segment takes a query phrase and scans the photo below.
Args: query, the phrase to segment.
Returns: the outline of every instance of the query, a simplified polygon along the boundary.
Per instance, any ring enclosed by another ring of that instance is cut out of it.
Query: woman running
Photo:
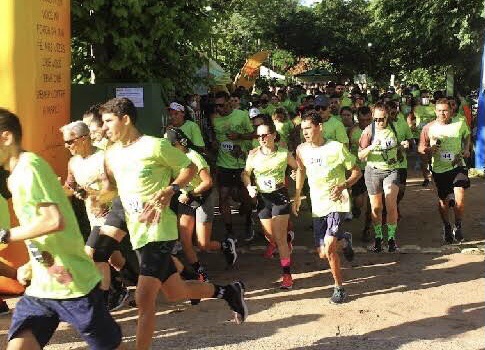
[[[193,149],[194,145],[181,129],[169,129],[166,133],[166,138],[171,142],[173,146],[181,150],[197,166],[197,173],[187,186],[181,190],[182,192],[179,197],[178,213],[179,219],[179,232],[183,250],[188,261],[198,275],[200,280],[204,281],[208,281],[208,276],[204,266],[200,263],[192,243],[193,234],[195,225],[198,246],[203,251],[215,251],[222,250],[225,255],[228,265],[233,265],[238,257],[235,248],[235,241],[231,238],[227,238],[222,242],[211,240],[213,218],[214,216],[215,195],[212,189],[213,183],[209,166],[204,158]]]
[[[270,244],[278,248],[281,266],[283,271],[281,288],[286,289],[292,288],[293,282],[291,274],[291,252],[287,240],[287,230],[291,207],[287,189],[285,185],[285,172],[288,165],[294,169],[298,167],[293,156],[285,149],[276,145],[279,136],[275,126],[272,122],[267,122],[257,127],[257,133],[260,145],[252,150],[248,156],[245,169],[241,175],[243,182],[252,198],[258,197],[258,215]],[[256,187],[251,184],[251,176],[254,172]]]
[[[403,157],[401,147],[398,140],[396,131],[393,124],[388,121],[389,113],[386,107],[383,103],[379,102],[375,104],[373,112],[373,122],[363,132],[359,141],[359,150],[358,155],[361,160],[367,160],[364,174],[371,205],[371,214],[375,233],[374,252],[382,252],[383,231],[382,224],[383,200],[383,192],[387,213],[386,218],[386,222],[388,237],[388,251],[393,252],[397,250],[395,238],[398,214],[397,211],[397,198],[399,191],[400,178],[398,168]]]

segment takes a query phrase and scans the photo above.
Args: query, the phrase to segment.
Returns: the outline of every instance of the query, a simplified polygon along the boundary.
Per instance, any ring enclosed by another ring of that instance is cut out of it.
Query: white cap
[[[251,119],[252,118],[256,117],[261,114],[259,110],[260,109],[255,108],[251,108],[249,111],[249,115]]]
[[[185,112],[185,110],[184,106],[176,102],[172,102],[172,104],[171,102],[168,109],[171,109],[177,111]]]

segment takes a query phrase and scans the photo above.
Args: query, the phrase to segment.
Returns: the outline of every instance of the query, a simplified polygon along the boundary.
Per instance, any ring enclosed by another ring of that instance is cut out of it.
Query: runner
[[[279,135],[276,130],[276,126],[271,122],[267,122],[256,127],[260,145],[249,153],[245,169],[242,174],[242,180],[252,198],[258,198],[258,214],[271,248],[277,246],[279,253],[281,266],[283,271],[282,276],[281,289],[292,289],[293,283],[291,272],[291,253],[287,238],[290,209],[290,202],[287,188],[285,184],[285,174],[288,164],[293,170],[297,168],[296,161],[286,148],[277,146]],[[254,172],[256,187],[251,184],[251,176]]]
[[[306,142],[298,146],[296,159],[298,166],[296,181],[296,189],[293,207],[294,214],[298,215],[301,202],[301,193],[306,174],[310,188],[312,207],[313,227],[316,247],[320,258],[328,258],[335,284],[334,291],[330,301],[337,304],[344,302],[347,296],[343,286],[343,280],[337,248],[339,241],[346,259],[352,261],[354,254],[352,247],[352,237],[350,233],[341,233],[340,226],[342,213],[350,211],[350,203],[348,189],[356,183],[361,175],[354,158],[343,144],[333,141],[327,140],[322,137],[322,117],[314,111],[310,111],[304,115],[301,125]],[[345,172],[351,170],[351,176],[346,179]]]
[[[90,234],[86,241],[85,250],[88,255],[93,258],[96,241],[98,240],[101,226],[105,223],[111,204],[111,200],[117,193],[101,193],[104,176],[104,151],[92,145],[88,126],[83,121],[75,121],[60,128],[65,146],[70,152],[72,156],[68,163],[68,173],[64,188],[67,195],[72,196],[84,201],[91,228]],[[122,306],[130,294],[117,275],[116,270],[121,270],[125,264],[125,259],[117,248],[110,258],[111,265],[117,268],[113,271],[104,271],[102,266],[98,266],[103,277],[100,287],[104,292],[109,311],[115,311]],[[90,124],[97,124],[93,119]]]
[[[325,140],[337,141],[343,143],[348,149],[349,141],[346,130],[343,124],[333,116],[331,116],[329,106],[329,100],[323,95],[319,95],[315,97],[314,105],[314,109],[318,112],[322,119],[323,123],[322,129],[323,135],[322,135]]]
[[[252,226],[251,215],[252,211],[251,200],[241,180],[241,172],[243,171],[247,152],[251,147],[250,145],[254,134],[252,125],[247,112],[239,110],[233,110],[229,100],[229,96],[224,92],[216,93],[215,100],[216,110],[218,114],[213,120],[213,124],[218,148],[214,150],[217,154],[217,181],[219,193],[219,207],[226,229],[226,237],[234,237],[230,203],[229,201],[230,197],[241,202],[239,210],[240,214],[245,216],[245,237],[252,237]]]
[[[0,243],[5,244],[12,242],[25,241],[29,252],[31,267],[31,282],[24,295],[16,305],[8,335],[8,349],[39,349],[45,347],[61,321],[71,324],[92,349],[112,349],[121,347],[121,330],[109,313],[104,303],[102,293],[99,287],[100,277],[92,260],[85,254],[83,239],[69,201],[64,193],[56,175],[46,161],[33,153],[21,150],[22,129],[18,117],[7,110],[0,108],[0,165],[10,172],[8,184],[12,197],[14,211],[21,225],[9,229],[0,229]]]
[[[200,128],[197,123],[193,121],[186,118],[186,112],[184,106],[176,102],[171,102],[168,108],[170,118],[169,121],[170,123],[167,127],[167,129],[174,128],[182,130],[188,137],[194,146],[198,147],[198,151],[204,151],[205,145]]]
[[[463,119],[453,119],[448,99],[439,99],[436,103],[435,111],[437,119],[424,127],[420,140],[419,153],[429,155],[432,161],[432,172],[439,198],[438,208],[443,224],[443,239],[445,243],[461,242],[464,238],[462,231],[462,220],[464,212],[465,189],[471,186],[463,158],[470,157],[470,130]],[[450,222],[450,208],[454,209],[455,223],[453,229]]]
[[[364,226],[361,238],[363,242],[370,242],[371,238],[371,234],[370,230],[371,224],[371,211],[369,199],[365,182],[365,176],[361,176],[357,182],[351,187],[352,203],[352,210],[353,218],[359,218],[365,205],[366,209],[364,221]],[[350,147],[350,151],[357,159],[356,163],[359,167],[362,173],[364,174],[366,163],[358,158],[359,142],[362,133],[372,120],[372,113],[369,107],[363,106],[358,109],[357,116],[358,114],[358,124],[353,127],[349,132]]]
[[[199,261],[196,253],[193,248],[193,238],[194,226],[196,233],[198,246],[203,251],[222,251],[225,255],[228,265],[233,265],[237,258],[237,253],[235,249],[235,241],[231,238],[226,238],[222,243],[211,239],[213,218],[214,216],[215,194],[212,187],[212,179],[209,166],[204,158],[194,150],[194,146],[188,137],[180,130],[173,129],[167,131],[166,137],[171,143],[175,147],[182,151],[197,167],[197,172],[188,185],[183,188],[178,200],[179,231],[182,244],[185,255],[189,263],[202,281],[208,281],[208,276],[205,268]]]
[[[196,172],[196,166],[179,150],[173,147],[167,140],[152,137],[141,134],[135,126],[137,114],[134,104],[127,98],[115,98],[103,104],[101,111],[106,133],[110,140],[115,143],[109,150],[106,157],[106,172],[111,184],[116,185],[126,213],[126,218],[132,244],[137,253],[140,264],[140,273],[135,297],[139,312],[136,341],[137,350],[150,348],[155,325],[156,300],[160,289],[169,301],[206,298],[222,298],[226,300],[240,323],[246,319],[248,312],[244,297],[244,284],[239,281],[223,286],[197,281],[184,281],[177,272],[171,253],[174,242],[178,236],[176,214],[168,207],[173,195],[180,194],[180,189],[188,184]],[[104,248],[106,259],[114,247],[123,237],[105,237],[100,248]],[[170,181],[173,174],[178,174],[174,180]]]
[[[397,246],[395,237],[397,226],[397,198],[399,191],[400,180],[398,168],[400,163],[403,159],[395,128],[393,124],[388,121],[389,113],[385,105],[381,102],[377,102],[374,106],[373,113],[373,123],[367,127],[362,134],[359,143],[359,159],[368,161],[365,170],[365,181],[369,196],[372,212],[372,220],[374,225],[375,237],[374,245],[371,249],[375,252],[382,252],[383,229],[382,227],[383,197],[384,195],[387,214],[386,219],[386,224],[388,236],[388,251],[393,252],[397,250]]]

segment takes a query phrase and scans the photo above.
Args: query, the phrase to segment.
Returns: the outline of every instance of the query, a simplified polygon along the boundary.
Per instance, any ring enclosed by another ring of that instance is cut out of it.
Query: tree
[[[205,58],[200,55],[209,36],[214,16],[208,13],[209,6],[217,6],[217,2],[209,0],[164,1],[150,0],[72,0],[72,73],[74,81],[81,82],[89,79],[91,70],[95,72],[97,82],[160,82],[166,90],[172,91],[176,90],[187,91],[194,79],[194,71],[202,65]]]

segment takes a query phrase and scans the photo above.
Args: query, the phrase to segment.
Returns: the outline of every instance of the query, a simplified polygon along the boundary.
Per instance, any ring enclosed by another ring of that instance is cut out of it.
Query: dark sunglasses
[[[65,146],[66,145],[70,145],[69,146],[73,144],[74,144],[75,141],[88,135],[82,135],[73,139],[64,141]]]
[[[387,118],[374,118],[374,121],[377,122],[385,122]]]
[[[264,139],[270,135],[271,134],[258,134],[258,136],[257,134],[258,138]]]
[[[315,111],[319,111],[321,110],[323,111],[327,110],[328,107],[326,106],[316,106],[314,107]]]

